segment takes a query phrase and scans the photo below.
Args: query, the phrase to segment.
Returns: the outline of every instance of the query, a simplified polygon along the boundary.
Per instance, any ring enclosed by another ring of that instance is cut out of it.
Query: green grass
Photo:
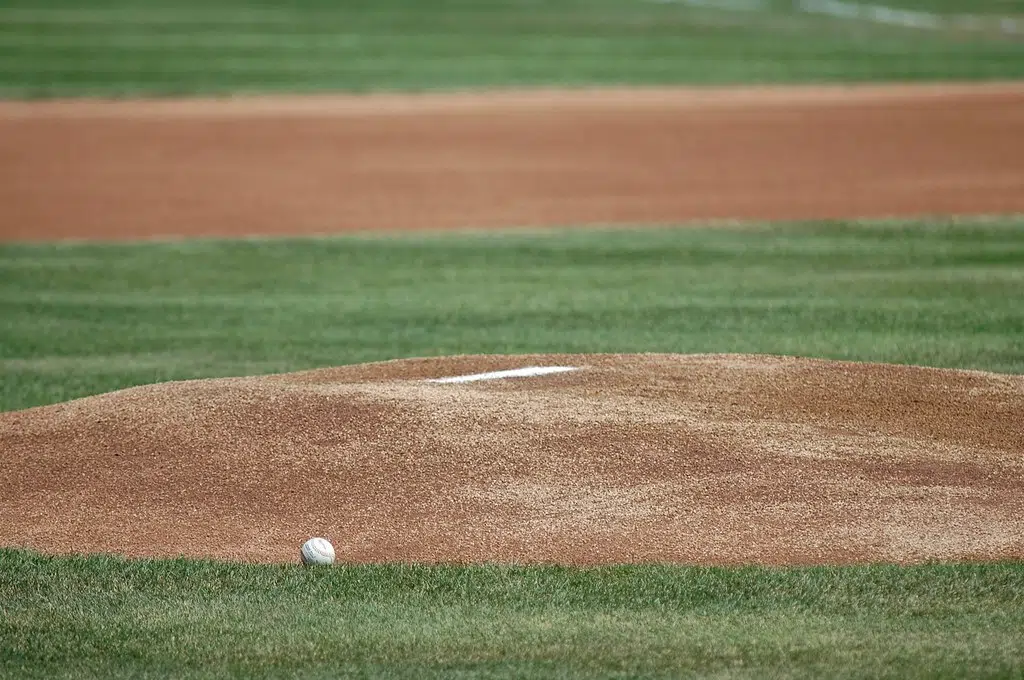
[[[297,0],[284,4],[236,0],[101,0],[84,4],[67,0],[8,0],[0,10],[0,97],[92,95],[149,95],[211,92],[421,89],[551,85],[806,82],[890,80],[1004,79],[1024,77],[1024,39],[1010,39],[986,32],[954,33],[908,30],[792,13],[785,1],[766,11],[723,11],[648,0],[451,0],[424,2],[417,0]]]
[[[1024,373],[1024,219],[965,223],[896,223],[872,226],[843,223],[773,227],[586,231],[297,240],[201,241],[125,244],[3,245],[0,252],[0,411],[21,408],[135,385],[173,379],[276,372],[415,356],[478,353],[573,352],[760,352]]]
[[[502,567],[368,566],[305,570],[297,566],[246,566],[184,561],[128,561],[107,557],[57,559],[0,549],[0,675],[24,677],[406,677],[410,678],[593,677],[850,678],[1021,677],[1024,659],[1024,564],[788,569],[726,569],[653,566],[589,569]]]

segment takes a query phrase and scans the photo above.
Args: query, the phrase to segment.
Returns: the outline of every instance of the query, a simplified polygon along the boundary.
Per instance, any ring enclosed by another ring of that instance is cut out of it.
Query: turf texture
[[[792,3],[775,0],[757,11],[723,10],[733,2],[707,2],[706,6],[649,0],[448,0],[426,3],[415,0],[297,0],[281,4],[236,0],[134,0],[101,0],[84,5],[68,0],[10,0],[0,7],[0,97],[109,96],[331,90],[407,90],[614,84],[676,84],[1001,79],[1024,78],[1024,35],[1006,36],[996,30],[915,30],[794,12]],[[932,2],[935,12],[970,11],[975,3]],[[994,1],[975,10],[994,12]],[[909,6],[927,10],[929,3],[919,1]]]
[[[801,678],[856,678],[1019,677],[1024,665],[1024,565],[1014,564],[789,569],[628,566],[584,570],[553,567],[434,567],[395,565],[303,569],[297,566],[263,567],[187,561],[127,561],[112,557],[46,558],[19,551],[0,550],[0,675],[23,677],[187,677],[628,678],[632,677]]]
[[[1024,221],[1007,219],[971,222],[801,225],[437,235],[431,236],[176,241],[130,244],[0,245],[0,409],[10,410],[163,380],[278,372],[397,358],[473,353],[594,352],[766,353],[1024,373]]]

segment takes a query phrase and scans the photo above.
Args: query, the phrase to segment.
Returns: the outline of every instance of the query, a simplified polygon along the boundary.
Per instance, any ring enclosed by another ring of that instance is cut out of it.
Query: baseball
[[[334,563],[335,557],[335,552],[333,546],[327,539],[319,537],[314,537],[306,541],[301,547],[300,554],[302,563],[307,566],[316,565],[330,565]]]

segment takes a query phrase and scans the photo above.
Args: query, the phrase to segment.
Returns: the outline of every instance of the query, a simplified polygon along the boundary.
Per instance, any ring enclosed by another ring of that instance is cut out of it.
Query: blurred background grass
[[[876,21],[863,5],[802,3],[798,0],[437,0],[429,3],[416,0],[295,0],[284,4],[243,0],[98,0],[85,5],[67,0],[7,0],[0,9],[0,98],[84,95],[150,95],[282,91],[426,89],[613,84],[735,83],[998,79],[1024,78],[1024,25],[1021,1],[888,0],[894,10],[932,11],[942,22],[938,28],[920,29]],[[844,7],[859,7],[862,14],[843,18]]]
[[[477,353],[590,352],[772,353],[1024,373],[1024,219],[877,223],[837,222],[740,228],[636,229],[320,239],[208,240],[128,244],[4,245],[0,256],[0,411],[50,403],[134,385],[177,379],[277,372],[405,357]]]

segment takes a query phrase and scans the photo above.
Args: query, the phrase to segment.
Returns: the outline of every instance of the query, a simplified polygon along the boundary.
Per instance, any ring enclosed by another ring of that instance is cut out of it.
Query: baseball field
[[[638,0],[290,2],[157,0],[89,3],[11,0],[0,15],[0,677],[733,677],[1009,678],[1024,675],[1024,125],[1024,5],[1018,1],[890,0],[888,5],[840,2]],[[325,569],[300,567],[297,549],[310,535],[330,538],[339,561]]]

